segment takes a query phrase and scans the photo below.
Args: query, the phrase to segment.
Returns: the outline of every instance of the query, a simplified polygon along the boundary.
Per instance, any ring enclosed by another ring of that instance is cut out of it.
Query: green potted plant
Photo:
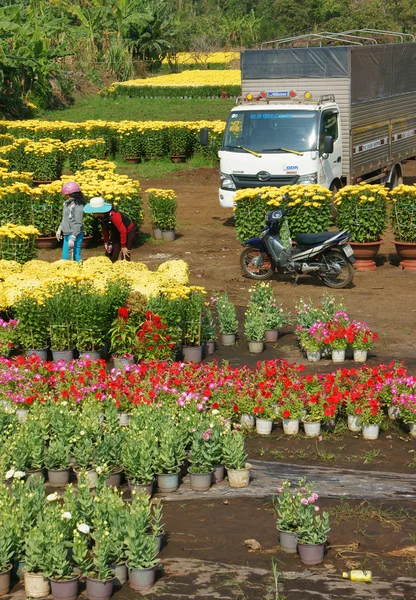
[[[49,546],[47,556],[47,573],[51,586],[51,590],[54,600],[75,600],[78,596],[78,587],[80,575],[74,575],[72,567],[68,558],[68,543],[62,536],[57,527],[49,538]]]
[[[291,493],[291,482],[283,479],[281,487],[277,489],[278,495],[277,502],[273,496],[273,508],[276,519],[276,525],[279,535],[280,547],[284,552],[294,554],[297,552],[297,546],[296,533],[298,525],[297,504],[297,500],[296,495]],[[301,481],[300,485],[305,482]]]
[[[86,577],[86,592],[88,600],[108,600],[112,596],[115,579],[114,572],[111,567],[112,544],[112,540],[108,530],[103,529],[101,530],[96,530],[91,534],[95,542],[92,552],[92,561],[91,570]]]
[[[118,309],[117,316],[113,322],[109,332],[110,338],[112,357],[114,361],[114,365],[116,369],[121,369],[134,362],[134,354],[137,342],[137,328],[134,322],[130,321],[128,308],[122,307]]]
[[[227,293],[221,293],[218,297],[213,299],[217,312],[222,342],[223,346],[231,346],[235,344],[237,331],[238,331],[238,321],[235,307],[229,300]]]
[[[388,189],[381,185],[362,184],[345,186],[337,193],[334,200],[337,207],[337,226],[341,229],[346,229],[351,235],[351,242],[356,260],[356,267],[360,270],[374,270],[376,266],[374,259],[379,251],[382,240],[382,236],[386,228],[388,216],[387,209]]]
[[[163,506],[161,500],[157,499],[152,505],[151,528],[151,535],[155,538],[157,542],[156,549],[156,554],[158,555],[162,548],[164,535],[165,535],[164,525],[162,521],[163,517]]]
[[[324,559],[325,547],[327,536],[330,530],[329,517],[328,513],[324,511],[322,515],[318,514],[319,508],[315,503],[319,496],[312,493],[308,498],[305,493],[298,506],[298,525],[296,533],[298,553],[302,563],[309,566],[313,566],[322,563]]]
[[[18,321],[17,329],[17,333],[20,345],[23,347],[27,356],[34,354],[38,356],[42,360],[47,360],[47,351],[49,332],[47,315],[44,304],[35,294],[25,293],[20,296],[14,307],[14,313]]]
[[[76,321],[75,309],[77,297],[76,286],[70,283],[65,284],[57,284],[46,299],[45,304],[46,315],[49,326],[49,334],[53,358],[54,361],[69,361],[73,360],[75,340],[74,339],[74,324]]]
[[[83,473],[85,474],[90,488],[94,488],[96,487],[98,475],[96,469],[96,447],[93,441],[84,430],[81,429],[75,439],[72,451],[73,457],[75,463],[74,470],[78,477]]]
[[[121,483],[121,475],[123,471],[122,460],[122,451],[124,439],[119,424],[117,428],[110,431],[106,431],[97,442],[96,447],[96,471],[102,475],[106,482],[107,487],[118,487]]]
[[[69,481],[69,477],[71,464],[70,459],[70,446],[61,439],[60,438],[51,440],[48,447],[45,452],[44,462],[48,473],[49,486],[56,487],[65,486]]]
[[[127,478],[130,491],[136,491],[143,490],[150,496],[152,496],[155,464],[155,437],[150,430],[144,429],[138,436],[136,431],[130,431],[125,438],[122,450],[122,462]]]
[[[117,144],[118,150],[122,155],[126,162],[136,164],[141,162],[141,158],[144,153],[143,135],[141,126],[130,122],[127,124],[120,124],[117,130],[118,134]]]
[[[11,573],[15,551],[15,540],[13,524],[9,519],[3,519],[0,528],[0,595],[2,596],[9,593],[11,584]]]
[[[263,313],[265,332],[265,341],[275,343],[278,339],[279,331],[283,325],[290,322],[290,320],[281,305],[273,299],[264,306]]]
[[[157,453],[155,463],[155,468],[157,475],[157,484],[160,492],[165,493],[175,492],[179,486],[180,468],[181,464],[178,459],[178,444],[176,431],[174,427],[170,426],[160,432],[159,444],[157,449]]]
[[[201,331],[201,340],[205,347],[207,355],[212,355],[215,351],[215,343],[216,327],[212,312],[209,307],[205,305],[202,310]]]
[[[250,464],[246,462],[247,456],[244,447],[244,437],[242,433],[235,430],[233,431],[225,432],[223,439],[223,450],[224,464],[227,471],[230,487],[239,488],[248,487],[250,476]]]
[[[204,298],[201,292],[197,290],[189,293],[187,297],[182,300],[182,324],[181,328],[182,342],[182,346],[184,362],[190,362],[197,363],[201,362],[203,349],[202,342],[202,315],[204,307]]]
[[[264,348],[264,342],[265,326],[263,313],[260,307],[252,302],[250,302],[245,313],[245,332],[248,342],[249,351],[252,353],[261,353]]]
[[[195,491],[208,491],[210,488],[212,483],[213,465],[213,458],[209,441],[210,437],[212,433],[212,429],[207,429],[205,432],[197,431],[194,435],[192,442],[189,459],[191,464],[189,468],[191,488]]]
[[[79,287],[76,310],[75,339],[75,343],[81,358],[100,359],[102,350],[106,340],[108,328],[107,321],[107,299],[105,294],[99,294],[95,288],[89,283],[85,283]]]
[[[172,190],[149,188],[146,192],[148,195],[148,202],[153,231],[155,239],[162,239],[165,241],[173,241],[175,238],[177,199],[176,193]]]
[[[156,566],[160,561],[157,556],[157,541],[154,536],[150,536],[143,530],[141,522],[136,513],[131,512],[127,525],[126,552],[128,560],[127,564],[129,571],[129,584],[132,589],[140,592],[145,591],[154,586]]]
[[[391,197],[392,202],[391,207],[390,220],[394,235],[394,240],[396,251],[401,259],[400,266],[403,270],[416,271],[416,187],[409,185],[400,185],[392,190]]]
[[[24,555],[25,566],[23,570],[25,591],[28,597],[33,598],[44,598],[48,596],[50,592],[50,586],[49,581],[46,576],[48,570],[47,559],[49,542],[41,525],[37,525],[28,531],[25,536]]]

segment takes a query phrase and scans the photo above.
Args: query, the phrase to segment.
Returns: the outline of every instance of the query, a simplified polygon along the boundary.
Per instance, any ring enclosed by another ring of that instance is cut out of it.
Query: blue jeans
[[[84,236],[84,232],[77,235],[74,245],[73,252],[73,260],[77,262],[81,262],[81,246]],[[69,249],[68,245],[71,235],[64,235],[62,254],[62,259],[69,260]]]

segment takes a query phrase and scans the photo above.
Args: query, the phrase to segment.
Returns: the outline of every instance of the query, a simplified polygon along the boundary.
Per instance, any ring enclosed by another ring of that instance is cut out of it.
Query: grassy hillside
[[[106,99],[96,95],[85,98],[78,98],[72,107],[58,111],[43,111],[37,118],[49,120],[63,120],[77,122],[100,119],[111,121],[133,120],[140,121],[160,120],[167,121],[173,121],[182,120],[186,121],[201,120],[226,120],[231,109],[236,102],[232,99],[196,99],[192,100],[172,99],[152,99],[132,98]]]

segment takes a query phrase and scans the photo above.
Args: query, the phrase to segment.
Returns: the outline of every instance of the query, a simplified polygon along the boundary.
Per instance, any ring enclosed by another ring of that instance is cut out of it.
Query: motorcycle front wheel
[[[341,289],[350,285],[354,277],[354,268],[342,252],[338,250],[331,250],[323,255],[321,260],[326,263],[327,267],[324,271],[318,272],[318,275],[327,286],[334,289]]]
[[[273,276],[274,270],[269,256],[265,252],[261,252],[258,248],[249,246],[243,250],[240,256],[240,263],[243,274],[247,277],[257,280],[266,280]],[[261,255],[263,255],[263,259],[261,259]]]

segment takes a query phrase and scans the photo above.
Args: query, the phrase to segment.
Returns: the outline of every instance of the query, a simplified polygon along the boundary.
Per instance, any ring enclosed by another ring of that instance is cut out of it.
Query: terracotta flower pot
[[[186,162],[186,155],[172,155],[170,158],[172,163],[182,163]]]
[[[58,581],[51,579],[50,580],[52,596],[53,596],[54,600],[75,600],[78,596],[79,592],[78,587],[80,575],[78,575],[71,579]]]
[[[175,240],[175,230],[162,230],[162,237],[163,241],[170,242]]]
[[[121,468],[110,474],[105,483],[107,487],[119,487],[121,484],[121,475],[123,471],[123,469]]]
[[[57,236],[45,237],[40,237],[35,240],[35,244],[37,248],[42,249],[55,249],[57,245],[58,241],[56,237]]]
[[[192,490],[197,491],[204,492],[209,490],[211,486],[212,482],[212,477],[213,473],[211,472],[209,473],[190,473],[190,482]]]
[[[400,265],[401,268],[408,271],[416,271],[416,243],[405,242],[401,242],[394,240],[396,251],[399,256],[401,260]]]
[[[70,468],[55,470],[48,470],[48,475],[49,485],[52,487],[59,487],[67,485],[69,482],[69,478]]]
[[[0,596],[2,596],[9,593],[11,585],[11,574],[12,568],[11,566],[8,570],[0,572]]]
[[[212,475],[212,483],[219,483],[223,481],[225,476],[225,469],[224,465],[215,465],[214,467],[214,471]]]
[[[141,163],[141,157],[127,157],[129,158],[125,158],[125,161],[131,164],[137,164]]]
[[[200,363],[202,360],[202,355],[203,347],[201,346],[183,346],[183,352],[184,362],[189,363]]]
[[[372,242],[361,243],[355,242],[350,242],[350,244],[353,249],[354,253],[354,257],[356,260],[356,264],[355,266],[357,270],[368,271],[375,270],[376,268],[375,258],[379,251],[380,247],[383,242],[381,239],[380,241]]]
[[[145,569],[137,569],[129,567],[129,584],[132,589],[139,592],[148,590],[154,585],[156,569],[156,567]]]
[[[209,341],[205,343],[204,348],[205,351],[207,355],[211,355],[214,354],[215,350],[215,346],[216,342],[214,341]]]
[[[279,330],[275,329],[277,330],[265,330],[265,341],[270,343],[274,343],[277,342],[279,335]]]
[[[32,182],[35,187],[42,185],[48,185],[52,183],[53,183],[54,180],[39,180],[33,179]]]
[[[33,598],[45,598],[49,595],[50,591],[50,586],[49,581],[43,574],[39,573],[29,573],[23,570],[25,591],[28,597]]]
[[[233,346],[236,342],[236,334],[221,334],[221,340],[223,345],[226,346]]]
[[[93,236],[84,236],[81,246],[83,248],[89,248],[91,245],[93,241]]]
[[[36,355],[42,360],[45,361],[47,360],[47,350],[46,348],[44,349],[29,349],[25,350],[25,355],[29,357],[29,356]]]
[[[324,559],[325,549],[325,544],[303,544],[298,541],[298,551],[301,562],[306,565],[311,566],[317,565],[322,563]]]
[[[128,481],[128,488],[130,492],[141,493],[145,492],[149,497],[151,497],[153,493],[153,482],[148,483],[144,484],[138,484],[132,483],[129,479]]]
[[[88,600],[109,600],[113,592],[113,588],[115,580],[115,577],[109,580],[104,582],[100,580],[86,577],[86,593]]]
[[[278,527],[279,535],[280,546],[283,551],[287,553],[296,554],[297,550],[297,540],[295,532],[282,531]]]

